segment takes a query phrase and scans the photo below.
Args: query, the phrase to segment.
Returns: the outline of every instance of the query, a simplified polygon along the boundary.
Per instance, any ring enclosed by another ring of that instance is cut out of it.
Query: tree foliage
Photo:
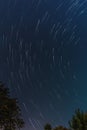
[[[85,112],[83,112],[79,109],[78,108],[75,112],[75,113],[69,123],[71,129],[74,130],[87,130],[87,113]]]
[[[55,127],[54,130],[69,130],[67,128],[60,125],[60,126]]]
[[[24,122],[21,115],[21,111],[18,104],[18,100],[14,98],[11,98],[9,94],[9,89],[5,87],[5,85],[0,82],[0,127],[4,130],[15,130],[16,128],[20,128],[19,129],[23,127],[24,127]]]
[[[54,128],[53,129],[49,123],[47,123],[44,128],[44,130],[69,130],[65,127],[61,126],[61,125]]]
[[[44,128],[46,130],[87,130],[87,112],[84,112],[79,109],[75,110],[74,116],[73,114],[71,121],[70,119],[69,123],[69,128],[68,128],[61,126],[61,125],[54,128],[52,128],[50,124],[46,124]]]
[[[52,130],[52,128],[50,124],[48,123],[44,126],[44,130]]]

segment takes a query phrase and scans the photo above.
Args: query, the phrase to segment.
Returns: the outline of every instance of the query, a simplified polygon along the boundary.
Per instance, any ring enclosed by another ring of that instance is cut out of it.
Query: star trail
[[[44,125],[48,122],[52,124],[52,126],[61,125],[68,126],[68,122],[71,117],[74,110],[79,107],[84,110],[87,110],[87,97],[86,93],[87,89],[87,78],[86,80],[87,74],[87,0],[0,0],[0,80],[8,86],[10,90],[12,96],[17,97],[20,103],[21,108],[24,119],[26,123],[24,130],[42,130]]]

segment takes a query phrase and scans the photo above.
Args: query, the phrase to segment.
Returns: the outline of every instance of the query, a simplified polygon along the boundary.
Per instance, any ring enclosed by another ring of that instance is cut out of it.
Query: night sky
[[[68,122],[71,118],[74,111],[78,107],[85,111],[87,108],[87,0],[0,0],[0,80],[8,86],[13,97],[17,97],[20,103],[20,106],[22,110],[23,117],[26,123],[24,130],[43,130],[43,126],[48,122],[52,124],[53,128],[57,125],[61,125],[68,126]]]

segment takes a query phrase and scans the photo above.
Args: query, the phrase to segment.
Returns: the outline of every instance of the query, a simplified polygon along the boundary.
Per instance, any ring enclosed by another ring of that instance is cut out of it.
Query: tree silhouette
[[[72,118],[71,121],[69,121],[70,128],[73,130],[87,130],[87,113],[85,112],[83,112],[79,109],[78,108],[75,112],[75,113]]]
[[[15,130],[16,128],[20,128],[24,127],[24,122],[21,115],[21,111],[19,107],[17,99],[13,98],[10,97],[9,93],[9,89],[5,87],[5,85],[0,82],[0,127],[4,130]]]
[[[53,130],[69,130],[67,128],[60,125],[60,126],[54,128]]]
[[[44,126],[44,130],[52,130],[52,128],[50,124],[48,123]]]

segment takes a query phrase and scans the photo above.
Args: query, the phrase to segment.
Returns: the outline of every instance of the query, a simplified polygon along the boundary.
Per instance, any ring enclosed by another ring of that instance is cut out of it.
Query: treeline
[[[63,126],[58,126],[54,128],[52,128],[51,124],[48,123],[44,126],[44,130],[87,130],[87,112],[84,112],[79,109],[77,109],[74,114],[72,118],[69,122],[69,128],[67,128]]]
[[[21,110],[18,104],[18,100],[15,98],[10,97],[9,89],[6,87],[5,86],[1,81],[0,84],[0,129],[5,130],[12,130],[19,129],[23,127],[24,127],[24,122],[22,118],[21,111]]]
[[[21,110],[18,104],[18,100],[15,98],[10,97],[9,89],[6,87],[5,86],[1,81],[0,84],[0,129],[5,130],[14,130],[18,129],[23,128],[25,124],[21,114]],[[67,128],[63,126],[59,125],[61,126],[57,126],[54,128],[52,128],[51,124],[47,123],[44,127],[44,130],[87,130],[87,112],[84,112],[79,109],[77,109],[73,115],[71,120],[69,122],[69,128]]]

